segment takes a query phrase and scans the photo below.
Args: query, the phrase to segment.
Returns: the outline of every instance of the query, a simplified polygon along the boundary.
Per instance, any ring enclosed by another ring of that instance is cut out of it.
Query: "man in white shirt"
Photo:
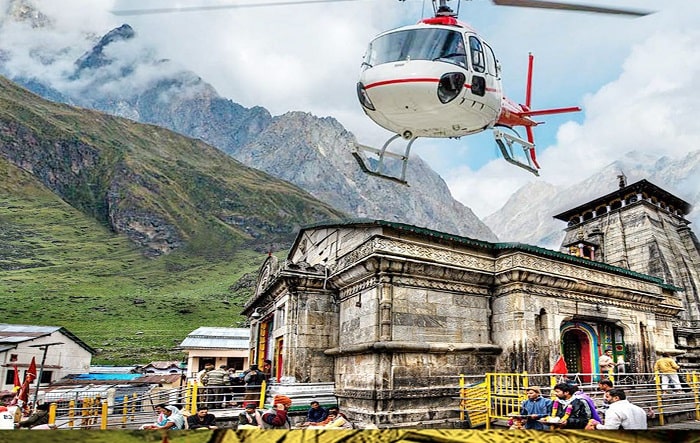
[[[625,390],[613,388],[605,392],[605,398],[611,403],[605,414],[604,425],[594,420],[590,421],[586,429],[613,430],[623,429],[626,430],[647,430],[647,416],[644,410],[626,400]]]

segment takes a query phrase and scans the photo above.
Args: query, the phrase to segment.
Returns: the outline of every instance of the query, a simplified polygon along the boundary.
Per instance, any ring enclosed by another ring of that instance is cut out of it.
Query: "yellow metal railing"
[[[487,383],[490,389],[488,393],[490,409],[489,416],[490,420],[501,419],[506,420],[510,418],[511,414],[520,412],[520,406],[526,397],[524,389],[528,386],[528,376],[526,372],[524,373],[486,373]],[[488,423],[486,428],[490,428],[490,423]]]
[[[460,421],[468,420],[471,427],[488,426],[488,391],[486,382],[467,384],[464,375],[460,375]]]
[[[554,374],[531,374],[524,373],[488,373],[484,375],[483,381],[468,383],[477,376],[460,375],[459,386],[460,391],[459,404],[459,416],[461,421],[468,421],[471,427],[485,426],[488,430],[496,420],[508,420],[512,414],[519,413],[521,404],[526,398],[526,387],[537,385],[542,388],[545,395],[548,384],[550,394],[554,398],[553,386],[565,380],[562,376]],[[656,416],[660,426],[666,425],[668,414],[686,413],[700,421],[700,378],[696,372],[682,373],[685,378],[683,385],[685,393],[672,395],[663,393],[660,377],[658,373],[639,373],[617,374],[615,386],[633,393],[630,400],[645,409],[650,417]],[[589,393],[597,391],[595,374],[579,374],[580,378],[590,381],[581,382],[579,379],[567,381],[585,385]],[[602,393],[598,393],[597,400],[601,401]]]

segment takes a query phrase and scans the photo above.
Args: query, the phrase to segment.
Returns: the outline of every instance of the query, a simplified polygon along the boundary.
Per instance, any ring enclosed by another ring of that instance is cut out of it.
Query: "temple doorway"
[[[593,347],[591,342],[590,335],[586,330],[578,325],[565,329],[562,334],[562,349],[565,362],[566,362],[569,374],[578,374],[582,382],[591,382],[593,371],[592,351]]]

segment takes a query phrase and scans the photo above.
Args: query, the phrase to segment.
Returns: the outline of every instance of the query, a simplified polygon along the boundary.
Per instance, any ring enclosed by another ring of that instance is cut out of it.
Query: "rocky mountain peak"
[[[7,16],[12,20],[18,22],[27,22],[34,28],[39,28],[47,26],[53,23],[51,19],[40,11],[28,0],[11,0],[8,5],[7,10]]]
[[[102,37],[96,45],[88,52],[78,59],[75,63],[79,71],[87,69],[95,69],[110,64],[112,61],[105,55],[104,50],[108,45],[118,41],[123,41],[128,40],[134,37],[135,33],[132,27],[128,24],[124,24],[110,31]]]
[[[151,123],[206,142],[247,165],[294,184],[329,205],[352,216],[397,221],[458,235],[493,241],[497,238],[469,209],[454,199],[442,178],[417,156],[412,158],[407,173],[412,178],[411,186],[405,186],[367,175],[361,171],[352,154],[352,146],[358,141],[333,117],[319,117],[305,112],[293,111],[274,117],[263,107],[246,108],[221,96],[208,83],[192,72],[181,70],[147,50],[131,27],[125,24],[108,32],[86,53],[75,60],[65,60],[68,53],[59,51],[46,59],[46,63],[75,64],[77,72],[67,78],[41,80],[41,72],[30,78],[10,77],[38,94],[51,91],[49,98],[60,98],[66,102],[147,123]],[[109,45],[120,42],[129,44],[119,52],[119,59],[110,59]]]

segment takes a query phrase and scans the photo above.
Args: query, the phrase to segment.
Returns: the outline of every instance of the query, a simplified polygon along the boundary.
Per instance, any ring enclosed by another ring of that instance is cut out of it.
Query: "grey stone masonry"
[[[299,382],[333,382],[340,407],[350,418],[383,427],[460,427],[455,399],[458,395],[459,374],[482,375],[487,372],[512,372],[547,373],[561,353],[564,334],[568,334],[567,349],[583,364],[576,372],[594,372],[602,343],[615,343],[635,369],[649,369],[656,350],[675,350],[672,321],[683,308],[675,288],[660,279],[590,260],[528,245],[484,242],[393,222],[369,220],[316,225],[301,230],[284,263],[270,257],[261,267],[256,292],[242,311],[250,320],[254,359],[273,358],[275,372]]]
[[[645,180],[629,185],[625,185],[614,192],[556,216],[568,224],[562,246],[563,251],[576,253],[578,245],[588,245],[595,250],[594,259],[662,279],[666,283],[680,289],[676,292],[684,310],[674,319],[675,333],[678,341],[677,347],[687,352],[681,359],[687,368],[700,369],[700,250],[697,239],[690,228],[689,223],[684,217],[691,209],[688,203]]]

